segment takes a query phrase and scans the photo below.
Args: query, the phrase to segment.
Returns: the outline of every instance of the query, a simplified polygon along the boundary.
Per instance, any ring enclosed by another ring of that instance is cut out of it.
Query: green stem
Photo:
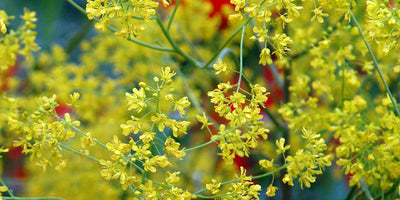
[[[227,193],[227,194],[216,195],[212,196],[207,196],[199,194],[196,195],[196,197],[204,199],[214,199],[222,197],[224,197],[232,195],[231,193]]]
[[[221,52],[230,42],[239,32],[242,28],[242,26],[246,26],[253,18],[254,17],[251,17],[245,21],[240,28],[237,29],[224,43],[217,51],[213,56],[203,67],[206,68],[214,62],[217,57],[218,57]],[[271,7],[277,4],[278,3],[272,3],[267,6],[267,8]],[[264,0],[259,4],[262,5],[264,4],[266,0]]]
[[[80,6],[72,0],[67,0],[67,2],[68,2],[75,8],[82,13],[86,15],[87,15],[86,11]]]
[[[81,28],[78,32],[75,33],[73,37],[72,37],[68,43],[65,48],[65,52],[69,54],[74,48],[78,46],[78,45],[82,40],[87,33],[88,33],[90,29],[92,24],[91,21],[87,21]]]
[[[240,70],[238,82],[237,89],[236,93],[237,92],[238,94],[241,85],[241,81],[243,72],[243,44],[245,32],[245,26],[242,26],[242,32],[240,46]]]
[[[252,177],[252,179],[257,179],[272,175],[279,171],[280,171],[287,168],[288,164],[286,164],[270,172],[263,174]]]
[[[288,164],[286,164],[270,172],[259,175],[252,177],[253,181],[255,179],[258,179],[275,174],[275,173],[284,169],[286,169]],[[221,186],[231,183],[237,182],[240,181],[239,179],[235,179],[233,180],[222,182],[221,181]],[[207,196],[200,195],[203,197],[201,197],[197,195],[203,192],[208,190],[207,189],[203,189],[201,190],[200,190],[194,193],[193,194],[201,198],[207,198]],[[212,196],[211,198],[213,198]]]
[[[186,152],[200,148],[208,145],[209,144],[210,144],[216,141],[220,138],[224,136],[228,133],[232,132],[232,131],[237,129],[239,127],[236,127],[231,129],[227,131],[226,131],[222,134],[213,139],[208,142],[204,143],[194,147],[183,150]]]
[[[54,116],[59,120],[63,122],[69,126],[73,129],[78,132],[84,136],[87,136],[87,134],[82,131],[72,124],[68,122],[64,119],[60,117],[56,114],[54,113],[56,112],[53,112],[53,116]],[[106,149],[108,149],[106,145],[105,145],[96,139],[94,138],[93,137],[93,141],[101,146]]]
[[[353,195],[355,192],[357,188],[356,186],[353,186],[350,190],[348,194],[345,199],[346,200],[350,200]]]
[[[171,52],[175,51],[172,48],[164,47],[157,46],[146,43],[132,38],[126,38],[130,41],[139,45],[152,49],[162,51]],[[65,0],[68,2],[75,8],[86,16],[87,16],[87,12],[80,6],[72,0]],[[111,26],[108,26],[108,29],[115,33],[120,31],[117,30],[117,29]],[[97,18],[93,18],[94,20],[98,22],[100,20]]]
[[[137,40],[130,37],[125,39],[127,39],[127,40],[137,44],[151,49],[156,50],[167,52],[173,52],[175,51],[171,48],[167,47],[162,47],[153,45]],[[109,26],[108,29],[112,31],[113,33],[120,32],[117,29],[111,26]]]
[[[172,47],[173,51],[184,58],[195,66],[199,68],[201,68],[202,67],[200,63],[195,59],[184,52],[177,46],[171,37],[169,33],[162,23],[157,13],[157,16],[156,21],[159,26],[161,29],[164,35],[168,41],[169,43]]]
[[[398,178],[397,178],[396,182],[393,184],[391,188],[384,193],[383,193],[380,195],[376,197],[375,196],[375,200],[377,200],[381,198],[383,197],[381,196],[388,195],[393,192],[397,192],[396,191],[398,187],[397,186],[399,185],[400,181],[400,177]]]
[[[192,91],[191,87],[184,87],[187,93],[190,100],[193,104],[196,109],[201,113],[199,114],[206,113],[207,116],[214,125],[215,126],[218,128],[218,123],[209,116],[204,110],[201,106],[199,102],[195,96],[194,92]],[[182,71],[178,68],[177,69],[177,74],[181,77],[183,84],[183,85],[188,86],[188,83],[186,77]]]
[[[263,111],[265,112],[272,122],[280,132],[287,132],[288,130],[288,129],[281,125],[268,109],[266,107],[262,107]],[[246,84],[247,84],[247,87],[251,88],[251,83],[249,79],[247,78],[244,79]],[[245,77],[244,75],[243,73],[243,77]]]
[[[80,155],[87,158],[91,159],[97,162],[101,161],[100,160],[96,158],[89,155],[83,153],[77,150],[71,148],[63,144],[59,144],[59,146],[67,150]]]
[[[84,136],[88,135],[82,131],[72,124],[61,118],[56,114],[54,114],[56,112],[53,112],[53,117],[54,116],[58,119],[62,121],[72,128],[73,129],[78,132]],[[104,148],[108,150],[108,147],[96,139],[94,137],[93,140],[95,142]],[[134,166],[142,173],[146,172],[141,168],[141,167],[130,161],[128,162],[130,163]]]
[[[176,13],[177,9],[178,8],[181,1],[182,0],[178,0],[170,17],[167,25],[167,29],[169,32],[170,28],[170,27],[172,23],[174,17]]]
[[[234,32],[225,42],[217,51],[214,55],[203,67],[206,68],[214,62],[214,61],[219,55],[222,51],[230,42],[239,32],[243,27],[244,26],[248,24],[252,19],[253,18],[249,18],[249,20],[248,18],[244,24],[243,22],[243,25]]]
[[[396,102],[388,86],[386,81],[380,68],[377,60],[374,54],[370,45],[366,39],[366,38],[361,27],[358,22],[352,10],[350,10],[351,16],[358,29],[363,40],[373,60],[374,66],[376,71],[377,71],[380,78],[385,88],[387,93],[389,96],[393,106],[394,106],[397,116],[400,117],[400,111]]]
[[[342,97],[341,102],[341,106],[343,109],[344,103],[344,87],[345,83],[344,78],[344,66],[343,63],[341,67],[342,69],[342,77],[341,92],[341,99]]]
[[[282,126],[272,114],[266,107],[261,108],[263,109],[263,110],[267,115],[271,121],[280,132],[286,132],[289,130],[286,127]]]
[[[11,188],[8,188],[4,181],[0,178],[0,182],[2,185],[7,187],[7,192],[11,197],[15,197],[12,193],[10,189]]]

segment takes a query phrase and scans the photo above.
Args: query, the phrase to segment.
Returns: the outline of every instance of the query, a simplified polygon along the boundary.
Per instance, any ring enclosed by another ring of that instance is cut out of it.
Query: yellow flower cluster
[[[95,24],[96,29],[101,31],[105,31],[111,23],[120,25],[119,32],[115,34],[125,37],[130,37],[138,35],[144,28],[143,21],[148,22],[150,18],[155,16],[156,14],[155,8],[157,8],[159,4],[152,0],[121,0],[117,1],[105,0],[90,0],[87,2],[86,9],[87,15],[89,19],[97,18],[99,21]]]
[[[314,176],[321,174],[325,167],[329,167],[331,164],[331,159],[332,159],[330,155],[325,155],[324,152],[327,148],[325,140],[321,138],[320,134],[318,134],[306,129],[302,129],[302,136],[306,141],[306,145],[304,149],[300,149],[296,151],[295,155],[287,157],[285,161],[287,164],[287,174],[283,177],[282,181],[292,186],[293,186],[293,179],[298,178],[302,189],[304,184],[306,187],[310,187],[312,183],[316,181],[316,177]],[[281,150],[286,148],[280,147]]]
[[[240,176],[237,176],[238,181],[236,183],[232,183],[230,187],[230,192],[228,193],[229,197],[224,197],[221,199],[259,199],[259,193],[261,190],[261,186],[252,182],[252,180],[251,176],[247,176],[246,174],[246,170],[242,167],[240,169]]]
[[[365,30],[368,41],[374,41],[378,48],[381,49],[383,54],[386,55],[391,51],[398,49],[398,42],[392,42],[397,40],[400,35],[400,30],[399,19],[400,21],[399,11],[396,3],[386,1],[376,0],[370,0],[366,1],[367,7],[367,14],[368,20],[366,21]]]
[[[41,98],[39,107],[31,115],[23,114],[20,116],[14,116],[17,118],[9,118],[9,123],[13,124],[11,130],[19,134],[21,136],[16,140],[14,142],[14,146],[21,146],[23,149],[22,153],[30,155],[30,159],[35,159],[37,165],[41,166],[45,172],[48,166],[52,166],[54,162],[58,162],[57,168],[60,169],[65,165],[64,158],[61,152],[60,146],[62,142],[66,142],[67,141],[75,136],[75,132],[68,127],[67,123],[77,126],[81,125],[79,121],[72,121],[70,116],[67,112],[64,117],[65,123],[62,121],[55,120],[56,116],[55,109],[58,105],[56,101],[56,95],[54,95],[50,98],[46,97]]]
[[[256,147],[258,138],[261,137],[265,140],[267,139],[267,134],[269,130],[263,127],[263,122],[258,120],[262,119],[261,110],[259,106],[263,106],[264,102],[268,99],[267,96],[266,89],[258,84],[251,86],[251,92],[249,95],[250,99],[244,94],[234,90],[237,85],[231,85],[229,81],[226,83],[222,83],[218,85],[218,89],[208,92],[208,94],[211,98],[211,103],[215,104],[214,108],[217,113],[229,121],[228,125],[220,125],[218,134],[212,136],[212,140],[218,140],[219,146],[222,150],[221,154],[226,161],[231,162],[236,155],[242,157],[244,156],[249,157],[249,150]],[[240,127],[247,127],[241,131]]]
[[[376,106],[375,111],[379,120],[375,121],[370,121],[366,118],[362,117],[362,113],[367,111],[367,103],[361,96],[356,96],[352,101],[345,101],[344,106],[342,110],[337,109],[332,122],[335,121],[331,127],[336,133],[335,137],[339,137],[340,144],[336,149],[336,155],[338,158],[337,164],[344,167],[346,174],[352,174],[350,181],[350,185],[357,185],[360,187],[362,179],[370,188],[381,188],[385,190],[392,187],[400,173],[397,167],[399,155],[398,151],[400,118],[393,113],[390,109],[392,105],[388,98],[383,98],[381,102]]]
[[[247,1],[243,0],[231,0],[231,3],[235,5],[235,9],[236,13],[229,16],[229,20],[242,20],[244,15],[247,13],[249,17],[254,18],[255,24],[253,28],[254,36],[251,37],[264,45],[260,55],[260,59],[259,63],[264,65],[272,63],[271,56],[271,50],[267,47],[269,42],[273,50],[272,53],[276,55],[279,59],[283,59],[283,57],[290,50],[289,45],[292,45],[292,40],[284,33],[283,33],[281,28],[277,28],[274,33],[269,33],[270,29],[269,27],[274,24],[278,27],[284,27],[295,18],[300,16],[300,11],[303,6],[297,6],[293,0],[286,0],[282,1],[268,0]],[[279,13],[279,17],[272,17],[273,12]]]
[[[24,13],[21,17],[23,23],[19,26],[17,30],[9,30],[8,32],[6,25],[9,25],[9,19],[13,19],[13,17],[8,15],[4,10],[0,10],[0,32],[3,34],[0,34],[0,75],[5,71],[11,66],[15,64],[17,54],[23,55],[27,58],[29,58],[32,51],[36,51],[40,49],[35,42],[36,36],[36,32],[33,31],[36,27],[35,23],[37,20],[35,11],[34,13],[25,8]]]
[[[115,179],[119,179],[123,189],[127,189],[129,186],[138,185],[144,191],[140,194],[149,199],[154,195],[154,191],[145,192],[150,188],[144,189],[145,185],[140,185],[140,179],[137,175],[130,173],[132,166],[142,173],[148,172],[157,173],[157,167],[164,168],[171,165],[169,159],[169,155],[181,159],[187,154],[181,149],[179,149],[180,145],[171,136],[167,137],[164,133],[165,139],[158,138],[157,131],[164,132],[165,127],[171,128],[173,137],[180,137],[187,133],[187,128],[190,123],[185,121],[178,121],[174,119],[170,119],[167,114],[163,114],[160,106],[161,100],[170,102],[172,107],[179,112],[182,117],[186,113],[185,108],[189,107],[190,103],[186,96],[176,101],[175,102],[172,88],[167,89],[176,73],[172,71],[170,67],[164,67],[160,77],[154,76],[155,88],[143,82],[139,83],[140,89],[133,88],[133,93],[126,93],[129,110],[134,109],[138,115],[145,111],[148,112],[141,116],[133,116],[126,123],[121,125],[123,131],[123,135],[128,136],[132,134],[140,134],[138,140],[131,139],[126,144],[114,135],[113,141],[106,144],[107,149],[113,153],[111,156],[112,161],[104,160],[100,160],[100,164],[104,167],[101,173],[106,180]],[[182,190],[178,188],[172,188],[170,194],[179,195],[184,195]],[[166,179],[168,183],[172,183],[176,182],[170,173],[170,177]],[[145,124],[151,122],[152,124],[148,131],[144,131]],[[167,154],[162,154],[159,148],[161,146]],[[162,140],[164,144],[161,144],[154,139]],[[156,149],[157,154],[151,150]],[[164,95],[166,99],[160,99]],[[146,183],[151,185],[151,181]],[[152,95],[145,95],[147,93]],[[148,110],[149,107],[153,109]]]
[[[189,199],[193,198],[258,199],[260,191],[265,190],[267,196],[275,196],[277,192],[288,193],[287,188],[274,186],[275,173],[285,169],[278,179],[293,187],[295,178],[300,182],[301,188],[310,186],[336,156],[338,164],[350,178],[350,185],[358,186],[368,198],[393,192],[398,186],[400,150],[400,114],[397,107],[399,75],[390,72],[400,70],[398,56],[394,53],[397,48],[399,12],[395,1],[370,0],[365,3],[352,0],[318,0],[312,1],[276,0],[231,0],[234,12],[230,17],[232,23],[222,29],[220,19],[212,16],[212,3],[192,0],[182,1],[180,9],[168,8],[156,11],[159,1],[143,0],[89,0],[86,9],[89,18],[97,20],[96,28],[100,30],[111,29],[124,37],[134,37],[141,33],[141,41],[157,41],[157,47],[140,41],[141,47],[133,46],[122,38],[103,32],[97,37],[81,43],[80,63],[68,63],[68,55],[60,46],[56,46],[22,69],[25,75],[12,77],[12,88],[3,93],[17,98],[11,98],[4,95],[0,98],[0,152],[6,152],[11,145],[22,147],[24,153],[31,156],[31,162],[44,168],[51,177],[44,177],[34,172],[28,183],[29,195],[60,193],[63,198],[76,198],[64,191],[73,191],[74,182],[79,182],[78,190],[100,191],[76,197],[84,199],[115,198],[119,196],[135,199]],[[35,48],[35,13],[27,11],[22,17],[23,23],[18,30],[9,30],[10,16],[0,10],[0,73],[15,63],[16,54],[29,55]],[[236,180],[231,180],[235,174],[232,162],[235,157],[250,157],[255,150],[269,159],[259,160],[259,166],[271,172],[252,177],[242,167]],[[268,99],[264,79],[250,61],[246,67],[246,58],[258,58],[251,53],[260,50],[259,63],[272,69],[274,81],[268,80],[272,93],[282,92],[284,97],[274,96],[272,105],[267,108],[263,105]],[[170,65],[177,61],[176,73],[169,67],[162,68],[160,76],[152,76],[157,69],[149,66]],[[240,66],[238,84],[232,84],[232,62]],[[253,179],[272,176],[272,184],[254,185]],[[247,27],[255,33],[249,35],[259,46],[245,40]],[[239,57],[235,57],[239,47],[236,34],[243,29]],[[224,122],[220,121],[207,112],[211,106]],[[216,77],[207,70],[212,66],[223,77]],[[57,115],[55,110],[66,107],[68,112]],[[275,141],[266,141],[270,128]],[[199,129],[205,129],[212,135],[210,140]],[[122,187],[112,187],[110,180],[116,180]],[[206,90],[212,104],[204,103]],[[186,147],[201,140],[206,142],[190,148]],[[68,178],[75,170],[79,171],[78,177]],[[217,154],[222,155],[223,161],[218,158],[209,159]],[[153,18],[157,20],[157,24],[146,23]],[[374,70],[378,72],[378,81],[374,80]],[[55,184],[62,181],[67,189]],[[214,82],[218,82],[217,89],[211,89]],[[39,95],[39,108],[34,104]],[[200,148],[208,148],[203,151],[191,151]],[[69,156],[68,151],[81,156]],[[9,191],[3,185],[0,192]],[[27,164],[31,172],[36,168]],[[332,171],[342,169],[334,165]],[[270,119],[263,120],[264,112]],[[191,126],[196,119],[201,123]],[[192,23],[205,20],[210,23]],[[79,129],[81,123],[86,132]],[[331,155],[324,154],[327,148]],[[205,196],[203,192],[216,196]],[[78,132],[81,136],[73,139]],[[164,7],[169,2],[163,0]]]

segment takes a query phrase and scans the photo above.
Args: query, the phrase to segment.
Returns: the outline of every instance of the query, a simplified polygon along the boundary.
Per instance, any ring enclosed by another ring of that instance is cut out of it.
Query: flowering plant
[[[400,113],[398,105],[400,61],[398,57],[400,30],[399,2],[392,0],[322,0],[306,1],[284,0],[234,0],[226,1],[204,0],[87,0],[85,7],[72,0],[65,0],[94,23],[96,35],[83,40],[72,40],[81,52],[74,58],[71,52],[73,45],[65,48],[55,44],[50,50],[40,52],[36,41],[36,12],[26,9],[21,17],[22,25],[12,29],[13,16],[0,9],[0,142],[5,171],[0,181],[1,199],[252,199],[268,198],[291,199],[296,193],[307,193],[307,189],[320,180],[341,180],[350,187],[329,198],[364,199],[399,199],[400,169]],[[22,177],[24,190],[18,190],[7,170],[13,163],[10,154],[18,148],[24,156],[22,165],[30,174]],[[332,182],[326,190],[331,191],[337,186]]]

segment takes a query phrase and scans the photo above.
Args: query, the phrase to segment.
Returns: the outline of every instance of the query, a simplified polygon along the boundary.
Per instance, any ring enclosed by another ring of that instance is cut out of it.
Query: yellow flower
[[[5,25],[4,21],[0,19],[0,30],[2,33],[6,33],[7,31],[6,25]]]
[[[273,165],[274,159],[270,160],[272,161],[264,160],[260,160],[259,163],[263,168],[268,169],[272,167],[273,167]]]
[[[80,95],[79,93],[75,92],[74,93],[69,95],[69,96],[71,100],[71,102],[66,104],[69,106],[73,106],[71,107],[75,106],[76,101],[79,99]]]
[[[282,179],[283,183],[286,183],[291,186],[294,186],[293,182],[293,178],[288,174],[285,174],[284,178]]]
[[[400,71],[400,65],[397,65],[393,68],[394,72],[399,73]]]
[[[203,111],[203,115],[202,116],[198,115],[196,117],[198,121],[202,123],[202,125],[201,129],[204,129],[205,127],[209,127],[207,126],[214,124],[212,123],[208,123],[207,118],[204,112]]]
[[[171,186],[172,186],[176,183],[179,182],[180,178],[177,175],[181,174],[179,173],[181,172],[177,172],[171,173],[172,172],[167,172],[168,176],[166,179],[166,183]]]
[[[181,117],[186,114],[185,108],[189,107],[191,103],[188,101],[188,97],[184,97],[175,102],[174,111],[178,110]]]
[[[206,184],[206,188],[211,191],[212,194],[217,194],[219,191],[219,189],[221,185],[221,183],[214,179],[211,180],[212,183],[208,184]]]
[[[266,194],[267,196],[271,197],[275,196],[276,190],[278,190],[278,188],[274,186],[271,184],[270,184],[267,189]]]
[[[174,75],[175,77],[176,73],[177,72],[171,71],[171,68],[167,66],[168,67],[162,68],[161,79],[161,80],[166,82],[167,84],[171,83],[172,80],[171,80]]]
[[[121,124],[120,126],[123,130],[123,135],[127,136],[132,133],[136,134],[141,130],[142,126],[141,120],[140,119],[133,116],[131,116],[132,120],[129,120],[125,123],[127,124]]]
[[[267,48],[263,48],[265,49],[262,49],[260,56],[259,64],[265,65],[268,64],[268,65],[272,64],[272,58],[271,60],[270,50]]]
[[[213,65],[213,67],[216,71],[215,74],[220,74],[218,73],[225,72],[226,74],[227,70],[227,65],[222,61],[223,60],[219,58],[218,61],[218,63]]]
[[[81,142],[81,147],[84,148],[85,148],[95,145],[93,138],[91,135],[91,133],[87,133],[87,135],[80,138]]]
[[[288,145],[284,146],[285,140],[284,138],[280,138],[279,142],[278,140],[276,140],[276,144],[279,149],[275,151],[279,154],[283,153],[290,148],[290,145]]]
[[[167,7],[170,3],[166,0],[161,0],[162,3],[164,7]]]
[[[154,132],[145,132],[138,138],[140,139],[144,142],[142,143],[149,143],[154,140],[156,133]]]
[[[13,18],[12,16],[8,16],[6,12],[4,10],[0,10],[0,30],[2,33],[6,33],[7,31],[6,25],[9,25],[8,19],[12,19]]]
[[[238,11],[245,7],[246,3],[246,1],[244,0],[231,0],[230,3],[235,5],[235,11]]]
[[[134,89],[132,94],[128,93],[126,93],[126,97],[128,101],[129,108],[127,109],[130,110],[134,109],[138,112],[141,112],[147,106],[145,102],[146,94],[145,95],[145,90],[142,88],[139,89],[141,90],[137,90],[135,87]]]
[[[164,150],[169,154],[177,158],[182,160],[182,159],[186,154],[187,153],[183,151],[184,149],[179,150],[179,148],[180,144],[170,137],[168,137],[165,142],[165,146]]]
[[[6,186],[0,186],[0,200],[4,199],[2,197],[2,192],[4,192],[8,191],[8,187]]]
[[[9,189],[8,188],[7,186],[0,186],[0,192],[5,192]]]
[[[321,9],[319,8],[317,8],[312,11],[314,14],[314,15],[311,19],[312,22],[315,21],[316,18],[319,23],[323,23],[324,22],[323,17],[325,17],[330,16],[326,13],[323,13]]]

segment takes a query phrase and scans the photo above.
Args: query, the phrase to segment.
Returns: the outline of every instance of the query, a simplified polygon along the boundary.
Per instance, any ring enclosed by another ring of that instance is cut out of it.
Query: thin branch
[[[242,26],[247,26],[246,25],[254,18],[252,17],[251,17],[245,21],[242,25],[241,27],[238,28],[224,43],[217,51],[214,55],[203,67],[206,68],[212,64],[218,57],[221,52],[230,42],[239,32],[242,28]],[[271,7],[277,4],[278,3],[272,3],[267,6],[267,8]],[[264,4],[266,0],[263,0],[260,4],[260,5]]]
[[[208,145],[209,144],[210,144],[216,141],[220,138],[224,136],[228,133],[232,132],[232,131],[237,129],[239,127],[235,127],[235,128],[230,129],[227,131],[226,131],[222,134],[216,137],[208,142],[204,143],[194,147],[190,148],[184,150],[184,152],[186,152],[200,148]]]
[[[242,26],[242,32],[240,46],[240,70],[239,77],[237,85],[237,91],[235,92],[239,92],[239,91],[241,84],[242,77],[243,71],[243,46],[245,31],[245,26]]]
[[[61,146],[62,148],[77,154],[82,156],[93,160],[97,162],[100,162],[100,160],[96,158],[89,155],[83,153],[77,150],[71,148],[63,144],[59,144],[60,148]]]
[[[182,0],[178,0],[170,17],[167,25],[167,29],[168,31],[170,30],[170,26],[171,26],[173,20],[176,13],[177,9],[178,8],[181,1]]]
[[[270,172],[259,175],[252,177],[252,180],[257,179],[258,179],[275,174],[277,172],[287,168],[287,164],[286,164]],[[203,189],[193,193],[193,194],[201,198],[215,198],[211,196],[206,197],[208,196],[198,195],[201,193],[207,191],[207,189]],[[224,185],[231,183],[239,182],[241,180],[237,179],[236,179],[228,181],[222,182],[221,181],[221,186]]]
[[[199,68],[203,67],[202,66],[198,61],[181,50],[175,43],[171,37],[169,33],[162,23],[157,13],[157,16],[156,21],[159,26],[161,29],[164,35],[172,47],[173,51],[183,57],[188,61],[194,65]]]
[[[171,52],[175,51],[172,48],[164,47],[157,46],[153,45],[137,40],[133,38],[129,37],[128,40],[139,45],[152,49],[162,51]],[[87,12],[80,6],[72,0],[65,0],[68,2],[75,8],[86,16],[87,16]],[[118,33],[119,31],[115,28],[112,26],[108,26],[107,28],[114,33]],[[97,18],[93,18],[95,21],[99,21],[99,19]]]
[[[5,182],[0,178],[0,182],[2,185],[7,187],[7,192],[11,197],[15,197],[11,191],[10,188],[8,188]]]
[[[357,27],[364,42],[373,60],[374,65],[375,69],[378,73],[381,80],[386,90],[386,91],[390,98],[391,102],[395,109],[395,111],[398,117],[400,117],[400,111],[398,106],[393,96],[383,75],[382,71],[374,54],[370,45],[366,39],[366,38],[361,27],[356,18],[352,10],[350,10],[351,16],[354,22]]]

